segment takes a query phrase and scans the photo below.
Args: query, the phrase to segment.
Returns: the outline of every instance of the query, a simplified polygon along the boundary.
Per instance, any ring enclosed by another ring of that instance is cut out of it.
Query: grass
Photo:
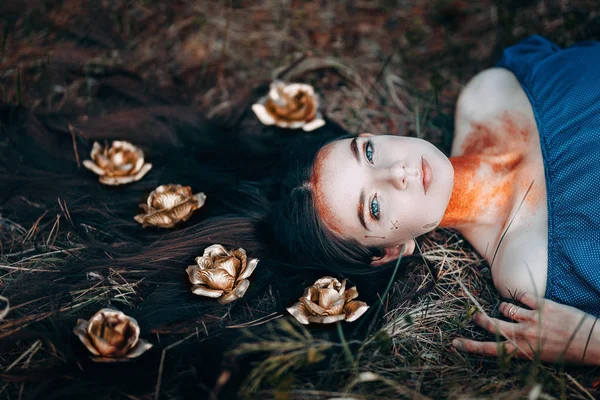
[[[453,1],[407,1],[277,2],[200,1],[174,2],[168,10],[156,1],[106,2],[92,13],[84,0],[49,6],[44,17],[34,12],[0,17],[0,83],[2,99],[45,113],[64,111],[76,116],[92,116],[119,110],[122,105],[149,100],[168,105],[173,98],[217,116],[230,109],[246,91],[277,77],[314,84],[319,94],[325,114],[352,132],[392,133],[426,138],[448,153],[452,139],[452,117],[457,95],[470,76],[496,62],[501,49],[530,34],[541,33],[563,46],[584,39],[600,39],[600,11],[596,1],[547,2]],[[181,398],[182,385],[191,385],[198,395],[227,398],[225,387],[237,378],[238,396],[249,399],[390,399],[467,398],[592,399],[599,395],[598,369],[546,365],[538,361],[519,361],[507,353],[495,360],[456,352],[450,344],[454,338],[493,339],[469,320],[478,307],[495,317],[500,299],[492,284],[490,268],[456,232],[439,230],[420,241],[421,253],[429,265],[419,264],[405,277],[392,281],[370,313],[380,316],[359,334],[354,325],[338,324],[334,330],[302,327],[287,315],[272,313],[239,321],[228,320],[230,310],[211,318],[229,325],[229,332],[246,332],[242,339],[232,343],[227,356],[239,361],[244,370],[228,369],[226,361],[213,362],[210,367],[219,370],[217,385],[198,388],[187,381],[210,373],[182,360],[215,332],[203,322],[155,335],[160,356],[144,361],[156,374],[141,387],[125,382],[107,398]],[[56,368],[73,388],[88,384],[101,395],[103,371],[89,365],[71,342],[69,321],[109,303],[132,310],[145,304],[144,268],[80,271],[75,283],[69,282],[69,268],[87,255],[87,248],[71,228],[79,228],[79,235],[94,235],[101,241],[113,241],[110,232],[100,232],[90,221],[72,221],[68,208],[59,201],[58,215],[42,208],[36,221],[11,220],[0,215],[0,292],[11,293],[9,312],[0,323],[0,336],[7,344],[0,346],[0,395],[7,399],[44,397],[44,384],[28,378],[40,370]],[[139,76],[143,89],[123,84],[106,85],[108,79],[119,74]],[[27,285],[51,283],[47,295],[28,299]],[[30,338],[28,333],[37,328],[57,340]],[[102,90],[110,92],[110,101],[102,101],[98,93]],[[69,396],[55,388],[57,398]]]
[[[297,334],[284,319],[287,328],[278,330],[239,346],[235,351],[236,355],[263,352],[265,359],[256,365],[244,386],[247,398],[258,399],[285,383],[287,378],[295,381],[286,398],[328,398],[332,397],[364,399],[426,398],[509,398],[594,399],[596,394],[589,386],[589,379],[594,376],[593,370],[574,369],[575,373],[562,366],[545,365],[538,360],[528,361],[518,360],[508,353],[495,360],[457,352],[450,345],[452,339],[458,336],[490,340],[490,336],[473,326],[469,319],[479,306],[492,315],[497,315],[498,297],[486,276],[478,269],[481,263],[476,255],[461,246],[460,241],[451,240],[443,246],[431,241],[424,242],[424,252],[438,271],[437,290],[422,297],[390,306],[381,326],[371,331],[364,340],[352,342],[349,348],[344,340],[333,340],[326,342]],[[414,290],[425,285],[430,276],[425,267],[414,272],[420,277],[409,290]],[[306,361],[311,348],[318,354],[321,365],[314,366]],[[285,348],[292,348],[296,351],[292,358]],[[477,293],[477,305],[473,303],[471,293]],[[265,364],[269,366],[268,371],[279,371],[278,375],[266,372]],[[395,289],[400,290],[401,282],[396,282]]]

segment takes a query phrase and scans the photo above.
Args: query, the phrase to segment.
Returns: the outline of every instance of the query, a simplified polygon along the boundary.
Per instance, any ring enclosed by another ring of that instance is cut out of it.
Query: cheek
[[[433,208],[425,203],[417,201],[413,203],[413,207],[404,207],[396,213],[394,217],[387,219],[384,224],[384,232],[386,232],[397,241],[403,241],[412,239],[426,233],[436,226],[441,218],[437,212],[432,212]]]

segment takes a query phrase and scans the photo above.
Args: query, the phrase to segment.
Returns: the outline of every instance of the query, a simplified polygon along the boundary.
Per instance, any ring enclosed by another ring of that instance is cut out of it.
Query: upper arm
[[[507,298],[514,297],[517,293],[530,292],[536,294],[540,297],[544,297],[546,289],[548,263],[547,252],[547,243],[542,236],[532,232],[517,232],[506,234],[499,248],[491,268],[494,284],[502,297]]]

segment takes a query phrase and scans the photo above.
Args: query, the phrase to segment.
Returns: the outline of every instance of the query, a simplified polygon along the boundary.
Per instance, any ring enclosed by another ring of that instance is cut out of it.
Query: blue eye
[[[374,163],[373,159],[374,149],[373,151],[373,146],[371,140],[369,140],[366,142],[365,149],[365,155],[368,161],[372,164]]]
[[[375,195],[372,200],[370,205],[371,215],[377,220],[379,220],[380,209],[377,197],[377,195]]]

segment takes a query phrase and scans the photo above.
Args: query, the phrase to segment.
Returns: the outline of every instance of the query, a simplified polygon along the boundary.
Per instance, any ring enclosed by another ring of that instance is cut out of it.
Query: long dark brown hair
[[[77,316],[88,317],[102,305],[113,305],[138,319],[144,335],[162,340],[148,358],[158,360],[161,348],[202,327],[195,340],[180,347],[176,353],[181,360],[163,376],[163,391],[176,397],[199,389],[209,392],[221,368],[214,363],[239,335],[225,326],[249,321],[275,311],[281,312],[301,295],[304,287],[327,272],[341,278],[357,273],[377,272],[365,266],[378,251],[336,237],[322,224],[315,210],[312,192],[303,188],[311,176],[314,159],[322,145],[349,134],[331,121],[315,132],[303,134],[260,126],[246,106],[235,118],[209,120],[195,109],[178,106],[150,106],[124,109],[115,113],[87,118],[60,113],[36,113],[22,107],[1,104],[0,193],[3,253],[26,254],[26,248],[35,247],[40,253],[59,252],[62,261],[47,267],[12,275],[3,295],[19,308],[11,313],[13,329],[2,329],[3,346],[18,346],[23,339],[40,337],[51,342],[64,356],[56,368],[24,371],[18,379],[43,379],[50,388],[63,387],[65,376],[80,376],[82,384],[65,386],[63,396],[77,396],[94,387],[93,397],[101,398],[125,391],[145,393],[144,379],[156,379],[156,370],[138,371],[135,379],[128,380],[126,368],[106,385],[106,368],[88,362],[83,371],[76,367],[84,352],[71,331]],[[191,294],[184,268],[208,246],[217,243],[229,248],[243,247],[250,257],[261,259],[245,298],[227,306]],[[79,165],[89,154],[93,141],[128,140],[141,147],[154,169],[142,180],[126,186],[110,187],[99,184],[95,175]],[[144,229],[132,217],[141,210],[137,207],[156,186],[169,183],[185,184],[208,195],[206,203],[188,222],[174,230]],[[121,283],[136,282],[135,297],[124,303],[112,292],[82,303],[77,291],[85,287],[95,287],[97,279]],[[389,275],[381,268],[379,278],[354,278],[360,285],[362,299],[375,301]],[[19,236],[7,221],[20,227],[33,227]],[[31,326],[23,322],[28,318],[39,321]],[[15,236],[23,239],[23,243],[14,243]],[[77,310],[68,306],[77,300]],[[11,374],[3,378],[17,379]]]

